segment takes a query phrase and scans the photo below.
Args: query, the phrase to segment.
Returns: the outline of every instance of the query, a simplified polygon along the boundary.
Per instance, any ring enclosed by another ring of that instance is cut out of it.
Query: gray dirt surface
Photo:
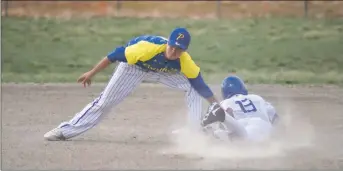
[[[233,145],[222,146],[206,143],[196,135],[174,137],[170,134],[172,130],[183,125],[181,121],[186,117],[187,108],[184,103],[183,92],[170,89],[161,85],[143,84],[122,103],[115,107],[97,126],[85,133],[69,141],[59,142],[49,142],[43,140],[43,135],[63,121],[71,119],[73,115],[94,99],[101,92],[104,85],[100,84],[85,88],[77,84],[2,84],[2,169],[21,170],[56,170],[61,169],[65,170],[134,169],[343,169],[343,89],[335,87],[315,87],[297,86],[293,87],[266,85],[249,85],[251,92],[261,95],[275,105],[282,119],[275,140],[268,145],[253,147],[249,148],[243,145]],[[219,86],[212,86],[217,94],[219,95]]]

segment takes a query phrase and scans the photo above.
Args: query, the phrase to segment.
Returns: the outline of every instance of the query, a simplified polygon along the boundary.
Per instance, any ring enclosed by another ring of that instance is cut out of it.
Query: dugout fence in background
[[[159,1],[74,1],[60,1],[56,0],[50,1],[25,1],[2,1],[2,16],[50,16],[48,17],[61,16],[71,17],[78,16],[121,16],[144,17],[176,17],[199,18],[233,18],[256,17],[283,16],[310,17],[322,18],[320,17],[343,17],[343,1],[256,1]]]

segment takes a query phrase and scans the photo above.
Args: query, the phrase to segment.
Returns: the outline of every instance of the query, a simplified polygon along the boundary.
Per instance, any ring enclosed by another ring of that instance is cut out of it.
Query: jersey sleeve
[[[190,82],[190,83],[192,86],[202,97],[207,98],[212,97],[213,95],[213,93],[209,87],[204,81],[202,76],[200,72],[200,69],[191,58],[187,52],[184,52],[180,58],[181,72],[182,73],[187,77]]]
[[[126,47],[125,51],[125,55],[128,64],[134,64],[138,62],[139,60],[142,61],[146,61],[153,57],[155,54],[154,47],[155,49],[154,44],[148,42],[142,41],[141,41],[136,44]]]
[[[189,54],[186,52],[185,52],[181,55],[180,59],[181,71],[187,78],[195,78],[199,75],[200,71],[200,69],[191,58]]]
[[[209,87],[204,81],[200,72],[197,77],[193,79],[194,78],[188,78],[189,81],[191,85],[202,97],[207,98],[212,97],[214,95],[212,91]]]
[[[278,115],[275,109],[269,102],[265,102],[266,109],[269,119],[272,124],[277,121],[278,117]]]
[[[113,62],[117,61],[126,62],[129,64],[134,64],[138,62],[139,61],[146,61],[150,59],[163,50],[163,45],[159,45],[144,41],[143,41],[138,42],[138,43],[124,47],[124,46],[117,47],[116,49],[107,55],[108,59]]]
[[[116,48],[112,51],[113,52],[108,53],[107,58],[112,62],[120,61],[121,62],[127,62],[127,60],[125,56],[125,48],[124,46],[120,46]]]

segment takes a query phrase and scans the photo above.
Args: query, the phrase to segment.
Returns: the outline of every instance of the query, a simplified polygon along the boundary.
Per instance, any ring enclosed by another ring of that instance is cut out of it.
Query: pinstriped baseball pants
[[[101,120],[110,110],[121,102],[144,80],[151,80],[156,81],[174,89],[178,89],[186,92],[185,96],[188,109],[188,119],[192,125],[200,125],[202,114],[202,98],[190,84],[187,78],[181,74],[172,74],[156,72],[147,72],[137,66],[124,63],[119,63],[114,74],[101,94],[92,102],[87,105],[70,120],[71,121],[61,123],[58,127],[66,138],[71,138],[81,134],[98,124]]]

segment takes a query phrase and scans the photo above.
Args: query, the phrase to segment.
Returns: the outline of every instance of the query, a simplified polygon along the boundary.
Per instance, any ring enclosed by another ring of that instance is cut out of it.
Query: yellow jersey
[[[202,96],[206,98],[214,96],[212,92],[209,88],[204,82],[202,77],[200,73],[200,67],[195,64],[188,52],[184,51],[181,55],[179,59],[175,60],[169,60],[165,57],[165,53],[168,41],[169,40],[161,36],[147,35],[143,35],[132,39],[124,46],[120,46],[116,48],[111,52],[107,55],[108,59],[112,62],[118,61],[125,62],[132,65],[137,65],[144,69],[148,71],[158,72],[177,73],[181,73],[185,75],[188,79],[195,90]]]

